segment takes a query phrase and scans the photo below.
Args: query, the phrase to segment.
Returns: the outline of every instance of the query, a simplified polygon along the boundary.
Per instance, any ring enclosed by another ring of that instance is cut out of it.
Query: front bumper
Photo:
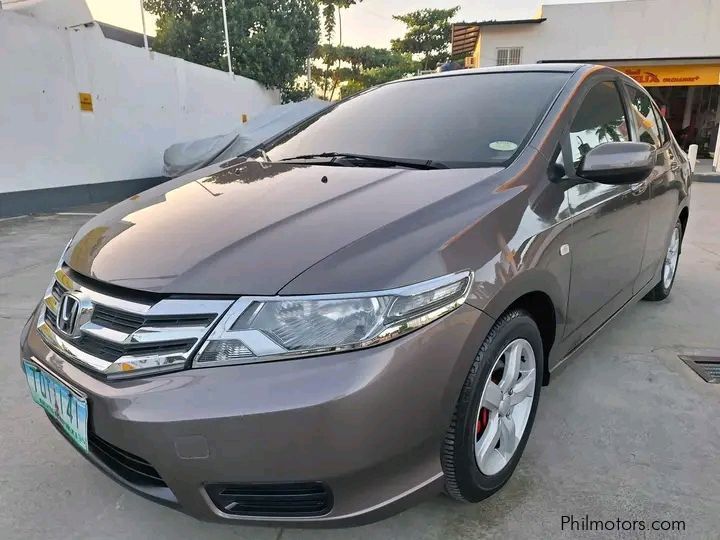
[[[482,312],[466,304],[449,315],[405,337],[371,349],[296,360],[190,370],[135,379],[108,382],[86,372],[49,349],[39,335],[34,314],[23,331],[21,354],[88,395],[90,413],[89,430],[104,442],[147,461],[158,472],[165,485],[145,485],[120,474],[93,449],[87,458],[116,480],[136,492],[203,520],[301,526],[349,526],[374,521],[399,511],[428,494],[440,492],[443,482],[439,456],[442,441],[463,382],[472,362],[493,321]],[[211,500],[206,489],[207,484],[321,482],[332,491],[333,506],[324,516],[286,517],[231,515],[220,510]]]

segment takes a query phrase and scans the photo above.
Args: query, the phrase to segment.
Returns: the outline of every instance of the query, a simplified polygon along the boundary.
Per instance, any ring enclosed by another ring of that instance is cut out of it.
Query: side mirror
[[[592,149],[585,155],[578,168],[577,175],[583,178],[600,183],[609,184],[631,184],[644,180],[652,171],[656,164],[656,152],[654,147],[648,143],[638,142],[613,142],[602,144]]]

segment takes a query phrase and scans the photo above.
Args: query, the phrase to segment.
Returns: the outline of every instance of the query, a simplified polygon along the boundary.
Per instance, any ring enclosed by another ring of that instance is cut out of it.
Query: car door
[[[562,144],[565,169],[575,173],[576,184],[567,191],[572,217],[572,242],[569,247],[572,255],[572,267],[565,334],[570,349],[582,341],[631,298],[635,281],[640,271],[645,246],[648,223],[648,206],[649,194],[647,182],[643,181],[633,185],[614,185],[584,180],[578,177],[576,171],[585,154],[600,144],[633,140],[631,126],[618,82],[613,79],[591,82],[578,97],[579,103]]]
[[[628,100],[628,107],[639,140],[653,145],[657,150],[656,170],[649,180],[649,224],[641,271],[635,285],[636,292],[646,285],[654,276],[665,256],[669,237],[675,223],[679,197],[680,168],[679,158],[676,154],[670,137],[666,130],[660,114],[652,100],[645,90],[633,84],[625,83],[625,88]]]

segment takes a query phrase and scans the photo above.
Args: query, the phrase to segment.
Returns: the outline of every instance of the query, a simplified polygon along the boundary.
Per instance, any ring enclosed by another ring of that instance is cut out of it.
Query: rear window
[[[451,167],[471,167],[507,164],[520,151],[568,77],[567,73],[545,72],[507,72],[466,75],[410,80],[383,86],[340,103],[297,127],[269,144],[266,150],[270,159],[276,161],[303,155],[332,152],[439,161]]]

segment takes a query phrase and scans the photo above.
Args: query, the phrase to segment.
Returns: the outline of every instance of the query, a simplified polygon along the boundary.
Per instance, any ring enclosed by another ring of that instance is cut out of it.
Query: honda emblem
[[[56,318],[56,326],[59,331],[64,334],[71,337],[76,337],[79,333],[80,321],[82,309],[82,299],[72,293],[65,293],[61,298]]]

